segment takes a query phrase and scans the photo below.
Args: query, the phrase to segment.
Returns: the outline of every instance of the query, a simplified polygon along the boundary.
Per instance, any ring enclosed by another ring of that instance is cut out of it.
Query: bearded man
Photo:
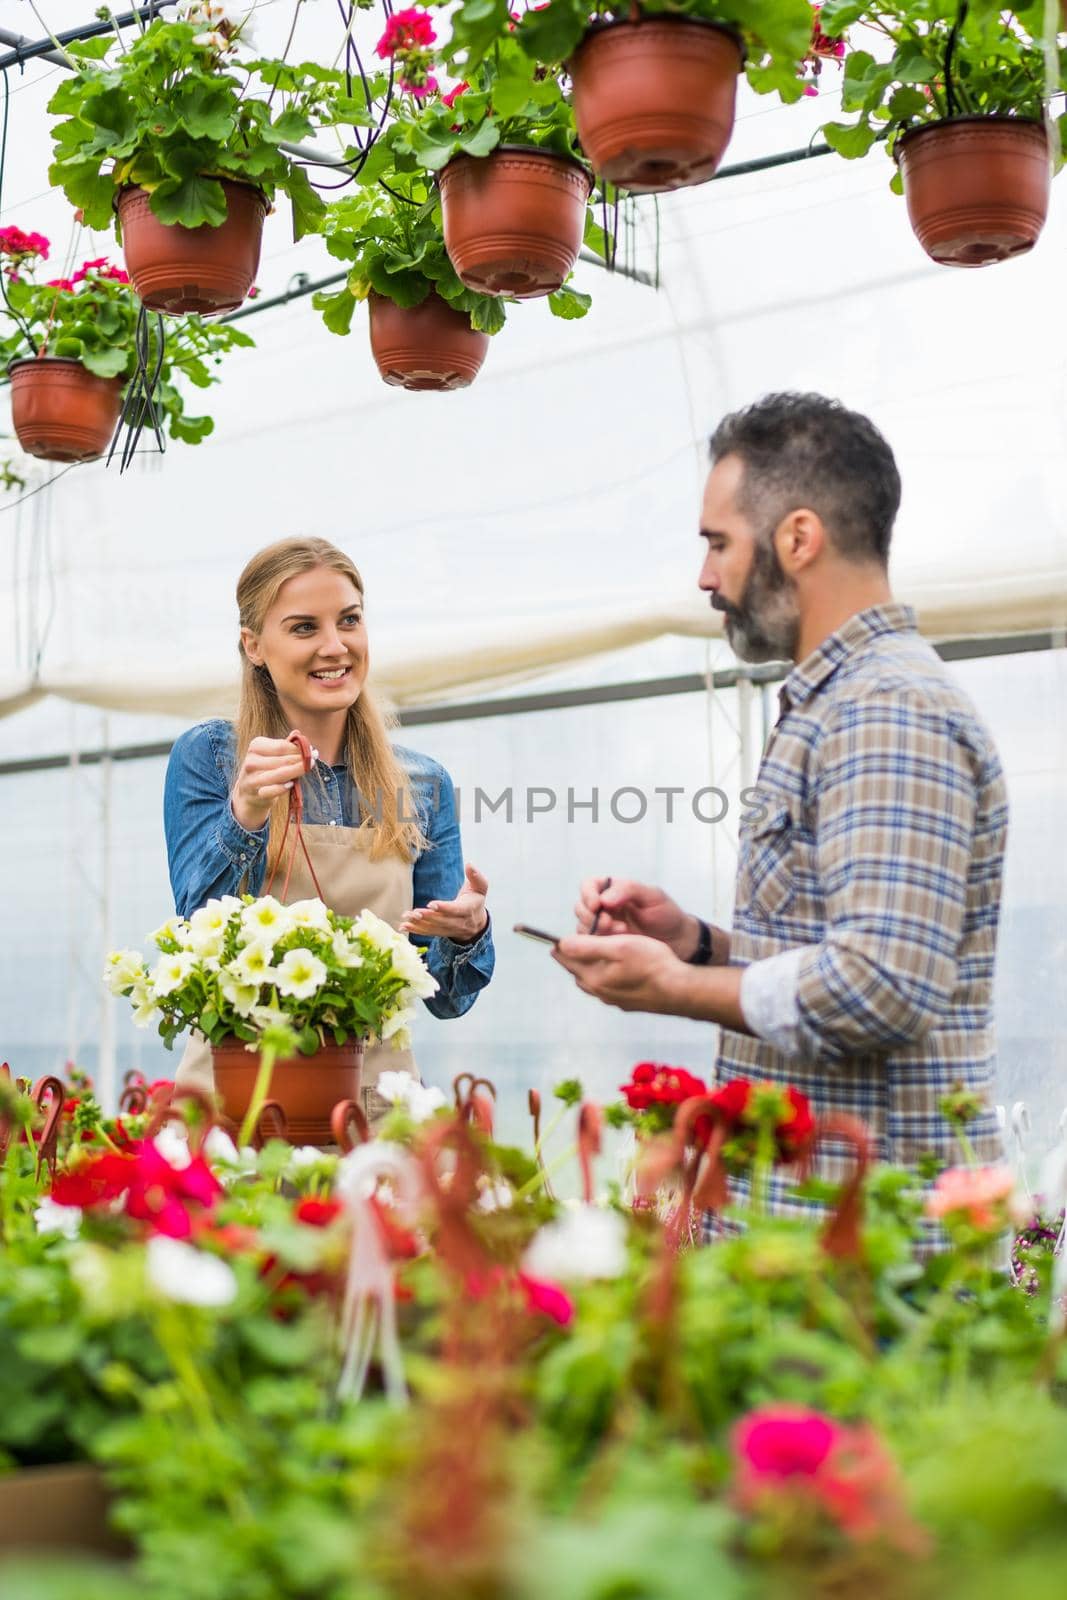
[[[900,500],[900,479],[892,451],[870,420],[821,395],[779,393],[724,418],[713,435],[700,534],[707,547],[699,580],[741,661],[792,661],[780,695],[781,713],[759,766],[758,797],[742,824],[732,929],[710,926],[659,889],[618,877],[585,880],[576,909],[579,934],[561,940],[553,953],[589,995],[618,1008],[702,1019],[721,1026],[716,1083],[741,1077],[794,1085],[811,1099],[816,1115],[846,1112],[867,1123],[879,1158],[916,1167],[928,1157],[951,1163],[957,1156],[953,1128],[938,1107],[947,1091],[961,1084],[986,1106],[969,1131],[979,1160],[996,1160],[1001,1143],[992,1102],[995,1067],[992,990],[1007,822],[1005,781],[995,747],[973,706],[919,633],[914,612],[893,600],[888,579],[890,540]],[[818,1175],[840,1180],[848,1163],[843,1148],[822,1150]],[[775,1182],[769,1202],[780,1213],[798,1209],[785,1182]]]

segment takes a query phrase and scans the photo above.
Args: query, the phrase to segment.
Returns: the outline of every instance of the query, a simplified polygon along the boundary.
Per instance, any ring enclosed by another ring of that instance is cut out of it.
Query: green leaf
[[[472,326],[475,330],[493,335],[502,330],[506,322],[506,309],[501,299],[487,296],[473,296],[477,303],[471,307],[469,312]]]
[[[57,357],[82,361],[85,347],[80,339],[69,336],[56,338],[52,344],[51,353]]]
[[[283,184],[292,202],[294,243],[307,234],[318,231],[326,208],[321,197],[312,187],[305,170],[301,167],[291,166]]]
[[[199,1026],[201,1031],[206,1035],[210,1035],[214,1028],[218,1025],[219,1019],[217,1011],[212,1007],[208,1007],[201,1013]]]
[[[86,98],[82,112],[83,119],[97,128],[101,137],[96,143],[105,143],[107,153],[112,155],[129,154],[134,147],[138,129],[138,120],[133,102],[121,89],[112,88]]]
[[[313,133],[313,125],[305,115],[292,109],[285,111],[268,127],[263,130],[263,138],[270,143],[299,143]]]
[[[200,442],[214,430],[214,420],[210,417],[188,417],[183,414],[172,413],[169,422],[169,431],[172,438],[195,445]],[[239,1037],[250,1038],[251,1034],[247,1032],[242,1033],[240,1029],[235,1029]]]
[[[69,165],[63,162],[53,163],[49,168],[49,179],[52,184],[61,188],[72,206],[83,210],[85,227],[96,232],[109,232],[115,223],[113,204],[116,191],[111,177],[100,173],[98,161],[92,160]]]
[[[565,61],[572,53],[585,30],[587,14],[584,5],[562,4],[555,0],[542,10],[526,12],[517,33],[517,40],[522,49],[539,62],[553,64]]]
[[[110,378],[124,375],[132,364],[132,352],[124,347],[112,346],[98,351],[86,350],[80,359],[85,367],[97,376],[104,378]]]
[[[178,105],[178,113],[182,124],[194,138],[223,143],[230,138],[234,130],[233,102],[230,91],[222,85],[207,86],[199,85],[183,94]]]
[[[314,308],[323,314],[323,319],[328,330],[337,335],[346,335],[350,332],[353,315],[357,301],[347,287],[337,293],[317,292],[311,297]]]
[[[465,132],[459,136],[458,141],[464,152],[473,157],[482,158],[489,155],[500,142],[500,127],[493,121],[487,120],[470,134]]]
[[[549,309],[554,316],[567,320],[574,320],[584,317],[590,308],[592,301],[590,295],[574,289],[568,285],[564,285],[561,289],[548,296]]]
[[[205,223],[216,228],[226,220],[227,213],[224,190],[217,180],[197,175],[183,180],[172,178],[165,179],[150,195],[150,208],[160,221],[168,225],[180,225],[191,229]]]
[[[824,138],[829,145],[846,159],[855,159],[866,155],[876,141],[876,131],[865,122],[852,126],[835,123],[827,123],[822,130]]]

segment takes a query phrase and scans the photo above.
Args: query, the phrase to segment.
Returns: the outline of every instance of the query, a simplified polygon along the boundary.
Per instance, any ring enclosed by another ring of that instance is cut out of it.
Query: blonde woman
[[[236,585],[240,623],[241,691],[236,723],[208,720],[183,733],[171,751],[165,786],[165,825],[171,881],[178,914],[188,916],[214,896],[261,890],[278,859],[292,785],[303,782],[305,841],[326,903],[346,916],[368,907],[421,944],[440,989],[424,1004],[439,1018],[466,1013],[493,974],[494,952],[486,904],[487,880],[471,865],[464,866],[452,784],[447,772],[430,758],[391,744],[383,715],[365,686],[369,661],[362,578],[348,556],[324,540],[289,538],[268,546],[249,561]],[[372,1088],[382,1069],[415,1068],[409,1054],[386,1046],[367,1049],[363,1082],[368,1114],[384,1109]],[[211,1056],[204,1041],[193,1039],[179,1067],[178,1081],[211,1086]],[[298,855],[287,893],[289,902],[316,894],[306,862]],[[306,778],[301,757],[286,737],[295,728],[308,738],[318,759]]]

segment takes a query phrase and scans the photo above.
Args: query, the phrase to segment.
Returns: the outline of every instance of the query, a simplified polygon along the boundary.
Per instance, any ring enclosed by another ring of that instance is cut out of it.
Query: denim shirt
[[[235,763],[235,739],[232,724],[218,718],[196,725],[178,738],[170,754],[164,790],[164,819],[170,878],[178,914],[185,918],[212,898],[245,890],[259,894],[265,874],[268,825],[248,831],[235,820],[230,801]],[[453,900],[464,883],[464,866],[452,781],[440,763],[397,745],[394,751],[411,780],[413,799],[429,847],[413,861],[413,903],[418,908],[433,900]],[[460,944],[441,936],[422,942],[428,967],[439,984],[437,993],[423,1002],[434,1016],[448,1018],[464,1015],[493,975],[495,956],[490,926],[471,944]],[[317,781],[304,783],[304,816],[309,824],[357,827],[360,822],[360,800],[344,764],[333,767],[317,764]]]

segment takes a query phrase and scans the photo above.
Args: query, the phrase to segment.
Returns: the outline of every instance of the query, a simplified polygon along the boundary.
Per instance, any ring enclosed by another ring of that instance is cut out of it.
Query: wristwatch
[[[695,951],[687,960],[687,964],[702,966],[712,964],[712,935],[710,926],[703,919],[698,919],[699,925],[699,940]]]

